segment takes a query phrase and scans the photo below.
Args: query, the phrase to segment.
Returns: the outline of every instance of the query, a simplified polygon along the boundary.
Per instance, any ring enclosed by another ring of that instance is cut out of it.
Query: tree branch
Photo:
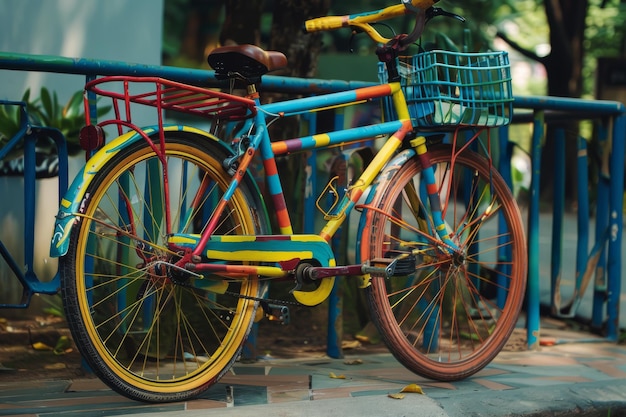
[[[545,59],[539,56],[530,50],[523,47],[516,42],[509,38],[505,33],[498,31],[496,35],[498,37],[505,41],[510,47],[524,56],[532,60],[536,61],[540,63],[545,64]]]

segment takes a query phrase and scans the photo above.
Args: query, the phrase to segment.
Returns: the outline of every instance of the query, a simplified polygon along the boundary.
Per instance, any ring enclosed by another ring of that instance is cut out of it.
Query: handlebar
[[[416,20],[415,26],[412,32],[401,40],[401,44],[404,46],[411,44],[421,35],[425,21],[426,11],[440,0],[402,0],[402,4],[387,7],[379,10],[351,15],[337,16],[329,16],[312,19],[305,22],[304,28],[306,32],[328,31],[348,27],[355,27],[360,29],[376,42],[383,44],[388,44],[392,40],[381,35],[371,24],[408,14],[416,14]]]

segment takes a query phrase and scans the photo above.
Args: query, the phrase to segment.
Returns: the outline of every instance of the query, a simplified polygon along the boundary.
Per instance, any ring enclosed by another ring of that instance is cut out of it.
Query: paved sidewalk
[[[359,355],[349,354],[343,359],[331,359],[323,356],[294,359],[266,359],[253,364],[236,364],[230,373],[198,399],[184,403],[164,404],[142,404],[127,399],[113,392],[96,379],[24,382],[13,381],[9,374],[0,374],[0,415],[56,416],[61,415],[99,416],[122,415],[164,417],[227,416],[312,416],[390,416],[553,416],[626,416],[626,346],[600,340],[589,334],[551,329],[543,325],[542,342],[554,345],[544,346],[538,351],[503,352],[485,369],[467,380],[450,383],[442,383],[421,378],[408,371],[389,354]],[[401,400],[389,397],[409,384],[418,384],[425,394],[408,393]]]

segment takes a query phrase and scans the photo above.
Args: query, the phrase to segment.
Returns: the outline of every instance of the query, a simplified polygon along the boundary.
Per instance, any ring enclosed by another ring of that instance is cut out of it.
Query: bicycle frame
[[[364,88],[357,90],[263,105],[258,104],[259,111],[255,117],[254,124],[259,132],[251,137],[250,146],[240,162],[241,173],[247,168],[255,153],[259,149],[266,171],[272,173],[277,172],[275,157],[291,153],[345,144],[382,135],[391,135],[365,172],[357,179],[335,211],[319,236],[328,242],[341,225],[347,214],[354,206],[366,188],[370,185],[385,163],[389,161],[401,144],[406,134],[413,129],[407,111],[398,121],[386,122],[374,125],[343,130],[275,142],[271,142],[266,127],[266,115],[282,114],[289,116],[305,112],[321,111],[332,106],[349,105],[390,95],[402,106],[406,107],[399,83]],[[284,194],[280,181],[274,180],[278,178],[278,174],[274,174],[277,178],[268,177],[269,192],[276,207],[284,207],[277,212],[278,222],[281,234],[293,234],[291,220],[285,206]],[[228,191],[232,191],[240,178],[235,176]],[[215,228],[210,223],[204,236],[210,235]],[[201,255],[202,247],[194,250],[194,255]],[[228,198],[232,193],[227,192],[224,198]],[[205,239],[200,241],[200,246],[206,243]]]
[[[174,249],[182,250],[185,254],[175,265],[189,271],[209,271],[229,276],[254,275],[278,278],[292,274],[300,261],[313,261],[321,266],[313,266],[310,273],[322,282],[314,291],[292,291],[296,300],[305,305],[315,305],[324,301],[332,290],[335,275],[368,276],[372,274],[389,275],[388,265],[379,266],[363,265],[336,266],[330,241],[365,191],[373,182],[382,169],[394,156],[413,127],[404,95],[399,81],[353,90],[262,105],[256,97],[254,117],[247,119],[241,131],[256,131],[249,138],[246,149],[239,149],[239,165],[212,218],[201,235],[177,235],[168,229],[168,244]],[[354,181],[328,218],[327,223],[318,234],[294,235],[290,216],[288,212],[275,158],[289,153],[353,143],[367,139],[387,135],[388,139],[358,179]],[[280,234],[272,236],[213,236],[220,213],[225,207],[245,175],[252,159],[258,152],[262,158],[266,174],[269,193],[277,210],[277,219]],[[270,141],[267,118],[285,117],[337,107],[354,105],[388,96],[392,98],[399,120],[274,142]],[[142,130],[128,121],[121,121],[118,113],[117,119],[105,121],[100,125],[113,124],[133,130],[104,146],[89,162],[89,169],[78,175],[61,207],[55,230],[51,252],[53,256],[61,256],[68,244],[67,237],[85,196],[83,192],[96,171],[104,164],[112,154],[138,140],[147,140],[167,170],[166,158],[149,137],[157,131],[162,145],[165,131],[175,129],[199,131],[190,127],[164,126],[161,118],[157,127]],[[424,161],[427,181],[433,182],[433,173],[425,155],[427,151],[424,138],[419,138],[410,144]],[[219,261],[247,261],[259,265],[230,265],[226,263],[197,263],[191,261],[203,255]],[[451,252],[456,248],[443,227],[437,227],[437,233]],[[433,204],[435,225],[443,225],[439,203]],[[438,190],[430,189],[428,194],[434,203],[439,201]],[[166,204],[165,219],[171,218]],[[168,187],[167,179],[164,184],[166,196]],[[267,266],[268,260],[278,266]]]
[[[262,262],[268,259],[269,248],[281,267],[251,266],[245,268],[246,272],[257,275],[284,276],[287,269],[293,268],[292,259],[306,259],[301,251],[315,249],[310,257],[322,262],[323,267],[334,267],[334,257],[328,244],[368,186],[372,183],[382,168],[394,155],[408,132],[413,129],[399,82],[344,92],[263,105],[256,99],[259,111],[253,120],[257,133],[250,138],[250,143],[240,162],[239,169],[219,206],[223,209],[258,149],[268,176],[269,193],[277,210],[277,219],[281,234],[293,236],[293,229],[278,174],[275,157],[296,152],[354,142],[381,135],[391,135],[369,166],[348,190],[319,234],[321,241],[312,236],[304,235],[298,238],[306,239],[303,247],[294,253],[295,236],[290,239],[263,237],[250,243],[249,239],[235,236],[228,239],[230,246],[221,250],[215,248],[218,243],[209,240],[219,217],[219,212],[214,215],[202,236],[194,246],[191,256],[206,254],[208,242],[211,259],[227,253],[231,256],[239,250],[245,252],[244,260]],[[382,97],[392,95],[399,110],[401,120],[270,143],[265,117],[278,114],[289,116],[304,112],[317,111],[336,106],[348,105]],[[360,265],[353,268],[339,267],[332,269],[326,268],[320,286],[312,292],[294,291],[293,296],[304,305],[316,305],[325,300],[331,292],[335,275],[361,275],[365,272]],[[211,265],[211,271],[225,273],[230,268],[225,265]],[[195,264],[193,269],[202,270],[207,267]],[[226,241],[220,238],[220,244],[225,245]]]

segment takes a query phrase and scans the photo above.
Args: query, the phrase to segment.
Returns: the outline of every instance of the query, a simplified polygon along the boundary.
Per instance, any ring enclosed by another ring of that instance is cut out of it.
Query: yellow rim
[[[79,309],[87,332],[100,358],[115,375],[135,388],[165,393],[193,389],[219,376],[231,362],[241,346],[253,318],[254,302],[246,299],[237,299],[235,312],[230,319],[231,323],[219,346],[207,361],[193,368],[185,369],[181,375],[167,379],[159,379],[145,375],[145,369],[132,370],[114,357],[120,352],[112,352],[102,339],[91,312],[94,307],[89,301],[89,294],[93,289],[87,287],[86,278],[83,274],[87,267],[85,260],[89,255],[87,244],[93,228],[98,227],[97,222],[91,219],[96,216],[103,199],[107,198],[106,191],[117,181],[121,174],[139,162],[145,161],[152,156],[148,148],[133,153],[116,166],[115,171],[110,172],[91,196],[92,203],[88,207],[82,222],[78,239],[82,243],[77,254],[76,271],[82,275],[77,278],[77,292]],[[204,154],[187,145],[170,143],[168,147],[168,157],[180,157],[207,170],[221,172],[221,167],[212,167],[201,159]],[[240,224],[240,234],[254,234],[254,226],[246,205],[245,197],[237,192],[233,197],[232,209],[235,217]],[[241,283],[240,293],[246,295],[257,295],[259,280],[253,279]],[[175,285],[163,285],[159,297],[172,297],[176,295]],[[185,361],[177,365],[182,367]],[[175,309],[180,312],[181,307]],[[222,178],[222,182],[227,180]]]

